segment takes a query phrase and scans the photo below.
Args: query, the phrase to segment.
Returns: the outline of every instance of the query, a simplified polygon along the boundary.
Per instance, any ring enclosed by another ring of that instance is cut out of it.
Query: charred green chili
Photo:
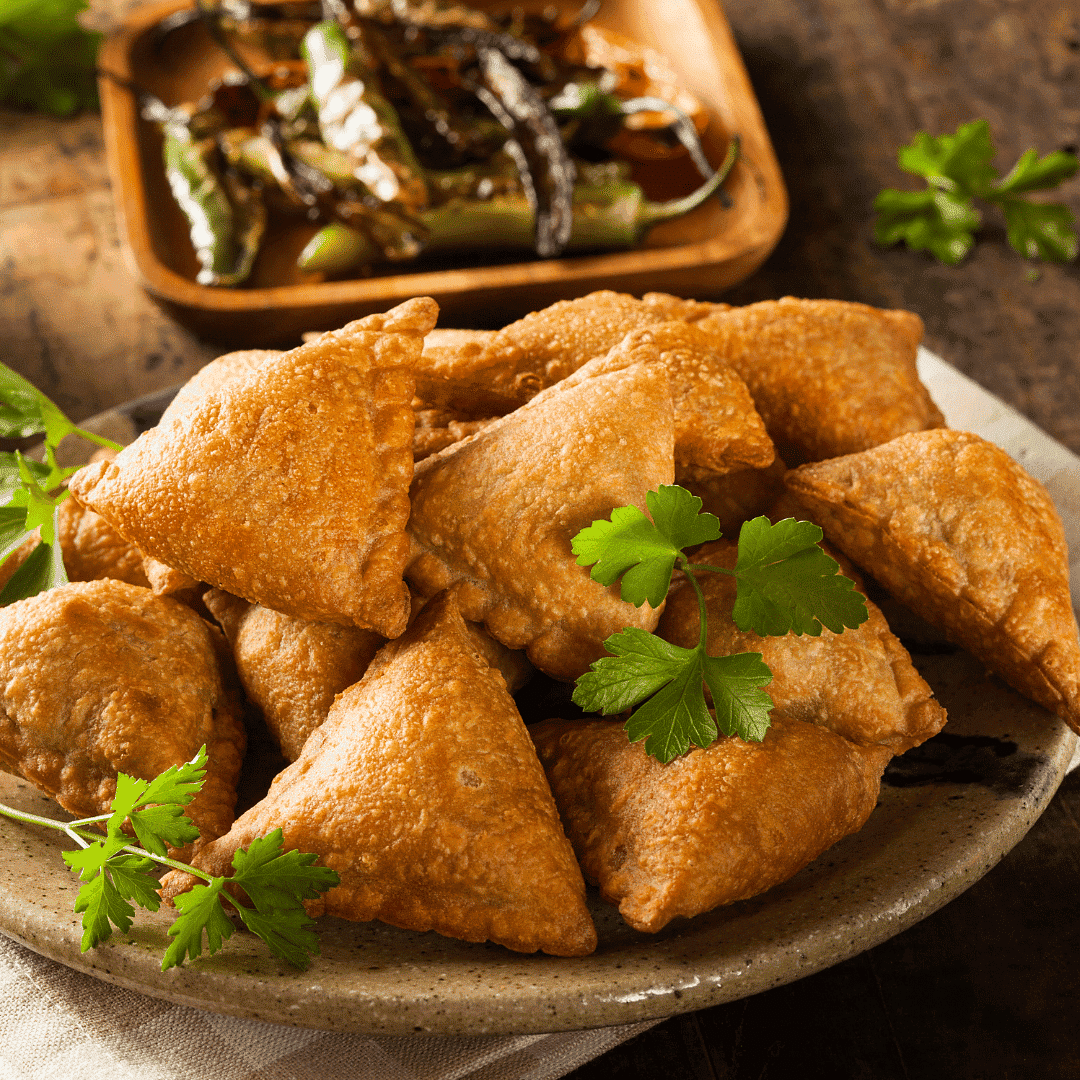
[[[570,251],[637,247],[652,226],[684,215],[714,195],[726,179],[739,155],[738,139],[733,139],[723,164],[705,184],[686,197],[665,202],[647,201],[639,185],[628,179],[619,177],[574,186],[572,226],[566,249]],[[426,252],[462,250],[477,251],[531,247],[535,227],[532,207],[524,193],[519,191],[480,201],[465,197],[455,197],[422,213],[421,218],[429,234]],[[337,222],[320,230],[306,246],[297,262],[301,269],[330,275],[346,273],[355,268],[378,261],[378,251],[362,234]]]
[[[163,139],[163,160],[166,176],[175,199],[188,220],[191,239],[200,267],[196,279],[202,285],[233,285],[243,281],[249,275],[265,229],[266,213],[258,188],[243,180],[225,164],[214,136],[200,136],[191,114],[185,109],[168,109],[159,101],[148,97],[144,100],[143,115],[160,123]]]
[[[414,152],[403,132],[395,110],[379,91],[374,74],[359,48],[352,47],[339,23],[327,21],[314,25],[304,38],[302,52],[308,64],[311,95],[317,110],[320,129],[327,147],[348,155],[355,176],[375,198],[384,203],[398,203],[408,210],[421,210],[428,202],[427,190]]]

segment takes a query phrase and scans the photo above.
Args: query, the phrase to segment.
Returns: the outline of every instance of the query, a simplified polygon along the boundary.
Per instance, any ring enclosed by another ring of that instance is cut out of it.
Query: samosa
[[[659,613],[646,604],[639,609],[621,600],[618,585],[607,589],[593,580],[571,552],[571,539],[595,519],[608,517],[614,507],[632,504],[644,509],[646,492],[673,480],[673,419],[666,370],[654,345],[647,345],[637,363],[623,369],[556,385],[471,437],[417,463],[411,491],[412,515],[408,526],[415,552],[406,572],[411,585],[424,598],[456,583],[463,616],[480,623],[509,649],[525,649],[534,666],[556,678],[572,681],[602,654],[604,639],[629,625],[652,630]]]
[[[237,703],[224,686],[210,629],[192,610],[175,600],[155,596],[149,589],[109,579],[60,586],[0,609],[0,685],[4,686],[0,721],[0,765],[38,785],[73,815],[90,816],[108,812],[119,772],[146,780],[190,760],[204,744],[209,758],[203,788],[185,810],[200,832],[200,846],[226,832],[232,822],[246,738]]]
[[[595,948],[595,931],[584,901],[584,884],[527,731],[501,677],[477,651],[451,593],[432,599],[405,634],[381,649],[362,680],[339,697],[325,722],[310,736],[299,758],[274,780],[266,797],[238,820],[230,833],[202,851],[194,864],[214,874],[228,874],[234,851],[280,826],[285,848],[311,852],[340,875],[341,883],[309,906],[309,912],[362,921],[377,919],[408,930],[432,931],[469,941],[491,940],[521,952],[544,951],[558,955],[584,955]],[[165,895],[172,896],[195,883],[190,875],[174,874],[166,879]]]
[[[110,462],[89,466],[71,478],[71,492],[149,556],[200,581],[299,618],[355,625],[393,637],[406,626],[410,599],[401,575],[407,555],[408,485],[412,474],[413,369],[438,312],[434,300],[414,298],[383,315],[372,315],[275,358],[197,398],[170,421],[148,431]]]
[[[1002,450],[975,434],[940,429],[904,435],[872,450],[798,468],[785,476],[788,493],[851,560],[871,573],[891,594],[970,652],[1019,691],[1048,708],[1080,733],[1080,643],[1070,597],[1068,552],[1063,525],[1045,488]]]

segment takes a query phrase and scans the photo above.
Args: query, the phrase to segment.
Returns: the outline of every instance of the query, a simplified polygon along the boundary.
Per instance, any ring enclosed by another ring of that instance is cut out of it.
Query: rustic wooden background
[[[1080,139],[1080,9],[1075,0],[727,0],[725,6],[763,109],[791,195],[791,222],[776,252],[757,274],[725,298],[737,304],[781,296],[830,297],[911,309],[924,317],[930,347],[1080,454],[1080,266],[1031,265],[1007,247],[1003,223],[991,215],[972,255],[959,267],[942,267],[923,254],[880,249],[871,241],[873,195],[884,186],[917,186],[895,166],[895,151],[921,129],[939,135],[977,117],[989,120],[1005,172],[1026,148],[1075,150]],[[824,973],[755,998],[672,1020],[574,1073],[576,1080],[678,1078],[1017,1078],[1080,1078],[1080,975],[1080,776],[1072,776],[1027,839],[981,882],[936,915],[882,946]],[[95,115],[60,121],[0,111],[0,334],[4,358],[78,418],[185,378],[219,351],[171,322],[140,292],[121,252],[105,168],[100,123]],[[1059,196],[1080,214],[1080,176],[1064,185]],[[93,14],[107,24],[123,0],[96,0]]]

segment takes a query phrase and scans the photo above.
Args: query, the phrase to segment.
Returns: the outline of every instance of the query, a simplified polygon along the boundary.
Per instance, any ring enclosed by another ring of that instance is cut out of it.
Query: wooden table
[[[1080,266],[1031,266],[1006,246],[1003,223],[991,214],[973,254],[959,267],[942,267],[924,255],[877,248],[872,241],[872,198],[883,186],[916,187],[895,165],[895,150],[920,130],[942,134],[973,118],[989,119],[1004,172],[1026,148],[1075,150],[1080,137],[1080,10],[1073,0],[731,0],[725,5],[764,111],[791,194],[791,224],[773,256],[757,274],[725,298],[736,304],[781,296],[832,297],[918,311],[927,324],[927,345],[1080,454]],[[572,1074],[579,1080],[607,1078],[911,1078],[1075,1078],[1080,1076],[1080,975],[1080,776],[1073,774],[1025,841],[971,890],[931,918],[866,954],[798,983],[737,1003],[674,1019]],[[0,335],[7,360],[78,418],[184,379],[219,351],[169,321],[141,294],[121,255],[104,166],[100,123],[92,115],[64,121],[0,112]],[[1057,195],[1080,213],[1079,177]]]

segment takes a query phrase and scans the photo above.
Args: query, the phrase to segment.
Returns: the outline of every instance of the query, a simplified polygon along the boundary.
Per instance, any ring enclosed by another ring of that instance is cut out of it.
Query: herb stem
[[[110,815],[82,819],[68,823],[18,810],[0,802],[0,814],[25,824],[38,825],[62,831],[82,847],[103,838],[80,828],[84,825],[107,821]],[[209,882],[214,879],[211,875],[188,864],[155,853],[133,845],[127,845],[121,850],[140,857],[147,858],[161,865],[191,874]]]
[[[690,564],[686,556],[680,553],[678,557],[680,568],[693,587],[697,597],[699,613],[699,623],[700,627],[698,649],[702,655],[705,655],[707,636],[707,614],[705,597],[702,589],[693,574],[689,572]]]
[[[737,570],[724,567],[697,563],[687,563],[686,567],[679,567],[689,578],[693,579],[691,572],[700,570],[737,576]]]
[[[118,452],[123,449],[122,445],[105,437],[77,427],[73,429],[72,434],[76,434],[89,441],[103,447],[114,450]]]

